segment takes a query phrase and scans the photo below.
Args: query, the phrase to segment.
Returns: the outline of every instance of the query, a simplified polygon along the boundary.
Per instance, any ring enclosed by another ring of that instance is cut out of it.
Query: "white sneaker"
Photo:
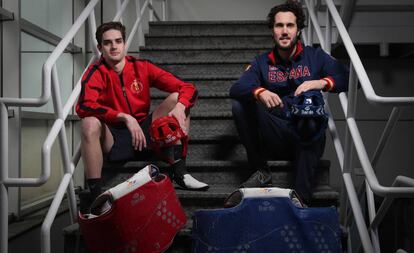
[[[189,174],[185,174],[181,177],[174,177],[174,181],[182,188],[187,190],[204,191],[208,189],[209,187],[209,185],[205,183],[199,181],[193,177]]]

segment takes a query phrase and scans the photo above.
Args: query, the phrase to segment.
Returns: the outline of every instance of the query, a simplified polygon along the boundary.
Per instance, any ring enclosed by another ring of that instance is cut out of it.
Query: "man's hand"
[[[281,99],[277,94],[267,90],[266,90],[262,92],[258,95],[258,97],[259,101],[264,104],[267,108],[281,107],[281,108],[283,107],[283,103]]]
[[[186,135],[187,134],[188,134],[185,124],[186,117],[185,110],[186,109],[183,103],[178,102],[174,107],[168,114],[170,116],[174,116],[178,121],[180,126]]]
[[[311,81],[306,81],[299,85],[295,91],[294,96],[297,96],[304,92],[311,90],[321,90],[326,86],[327,82],[324,80],[309,80]]]
[[[136,151],[137,149],[141,152],[144,147],[145,149],[147,145],[146,142],[146,138],[139,124],[135,118],[128,114],[123,113],[119,113],[117,116],[120,121],[124,122],[131,134],[132,138],[132,145]]]

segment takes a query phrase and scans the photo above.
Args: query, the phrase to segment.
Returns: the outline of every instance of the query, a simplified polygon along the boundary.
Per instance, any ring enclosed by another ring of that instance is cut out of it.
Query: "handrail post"
[[[308,12],[308,22],[307,37],[307,41],[309,46],[313,46],[313,27],[311,17],[311,13],[315,12],[314,11],[314,0],[308,0],[309,1]]]
[[[329,10],[330,9],[326,9],[326,19],[325,36],[325,51],[331,54],[332,36],[332,21],[331,16]]]
[[[139,17],[134,24],[128,37],[126,43],[126,51],[128,51],[133,38],[135,33],[137,29],[140,25],[142,20],[143,14],[145,10],[149,5],[149,0],[146,0],[143,5],[141,9],[140,15],[140,19]]]
[[[309,28],[311,27],[316,30],[315,31],[320,44],[321,48],[325,50],[325,40],[322,32],[320,27],[318,23],[318,18],[316,13],[315,12],[315,7],[314,0],[305,0],[307,7],[308,5],[309,24]],[[312,29],[307,31],[310,33],[308,34],[309,38],[309,45],[313,47],[313,31]]]
[[[0,171],[0,253],[8,253],[8,207],[9,209],[7,187],[4,180],[8,178],[8,123],[8,113],[6,105],[4,103],[0,103],[0,140],[1,144],[0,157],[1,166]]]
[[[166,7],[167,9],[166,4],[166,0],[162,0],[162,21],[166,21],[167,20],[167,16]]]
[[[375,172],[376,166],[376,165],[381,155],[382,151],[383,151],[388,140],[401,114],[401,111],[399,107],[394,107],[389,118],[382,134],[376,148],[374,152],[374,154],[371,160],[372,166]]]
[[[95,35],[96,31],[96,23],[95,12],[96,11],[92,10],[88,18],[88,22],[90,39],[90,43],[91,49],[94,53],[95,57],[99,58],[100,56],[100,52],[97,47],[97,42],[94,35]]]
[[[357,76],[354,69],[352,64],[350,64],[349,82],[349,86],[348,95],[349,96],[348,100],[346,116],[347,118],[355,116],[356,100],[357,96],[357,89],[356,89],[358,82]],[[349,173],[351,176],[353,172],[351,168],[353,163],[354,152],[354,148],[350,131],[348,127],[346,127],[345,132],[344,156],[343,165],[344,165],[343,169],[343,173]],[[347,209],[347,205],[344,203],[340,203],[345,205],[343,207],[341,206],[341,220],[345,225],[347,214],[346,216]],[[344,201],[345,197],[346,196],[342,196],[340,201]],[[344,192],[341,194],[345,194]]]
[[[375,218],[376,214],[374,195],[367,181],[365,180],[364,181],[366,188],[367,206],[369,219],[369,223],[370,225]],[[371,233],[371,240],[374,250],[376,253],[380,253],[379,237],[377,228],[371,228],[370,235]]]
[[[139,52],[140,51],[140,47],[141,45],[144,46],[144,43],[141,42],[144,42],[143,37],[144,39],[144,34],[141,23],[138,26],[137,31],[138,29],[138,36],[137,34],[138,40],[138,47],[137,51]],[[141,7],[140,0],[135,0],[136,10],[137,20],[141,20],[142,18],[141,11]],[[128,47],[130,46],[128,45],[127,45]]]
[[[149,13],[149,21],[152,22],[154,21],[154,12],[153,8],[150,8]],[[151,6],[153,6],[153,0],[149,0],[150,7]]]
[[[129,0],[124,0],[122,3],[122,4],[116,15],[113,20],[114,21],[119,21],[122,17],[124,11],[125,11],[127,4],[128,6]]]
[[[56,117],[62,119],[64,122],[65,118],[63,113],[61,97],[59,81],[57,69],[55,64],[52,68],[52,83],[53,101],[55,113]],[[59,142],[63,168],[65,173],[73,173],[71,170],[72,166],[71,165],[71,161],[68,146],[69,148],[66,132],[66,127],[64,123],[59,132]],[[69,205],[70,214],[71,214],[72,223],[75,223],[77,219],[77,212],[76,201],[72,178],[70,186],[67,189],[67,194]]]
[[[348,194],[350,205],[352,209],[361,241],[364,251],[365,252],[369,253],[373,253],[374,252],[369,235],[366,224],[365,223],[363,215],[361,210],[362,210],[353,184],[351,175],[349,173],[345,173],[343,174],[344,184],[345,184],[347,189],[349,189]]]
[[[121,9],[121,5],[122,6],[121,0],[116,0],[116,10],[118,13]],[[123,22],[123,20],[121,16],[119,20],[122,24]]]
[[[355,113],[357,98],[357,90],[358,78],[352,64],[350,64],[349,78],[348,99],[346,118],[355,118]],[[344,172],[348,173],[352,173],[352,166],[354,146],[353,147],[352,137],[349,131],[348,126],[346,129],[345,138],[344,161]]]

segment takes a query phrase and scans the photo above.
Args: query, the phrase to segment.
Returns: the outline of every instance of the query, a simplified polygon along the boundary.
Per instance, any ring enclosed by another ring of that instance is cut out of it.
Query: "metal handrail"
[[[414,105],[414,97],[384,97],[376,95],[374,90],[365,70],[353,44],[348,34],[332,1],[333,0],[325,0],[329,10],[336,25],[338,27],[339,33],[344,43],[363,90],[366,98],[370,102],[382,104],[388,104],[396,106],[403,105]],[[398,193],[410,195],[414,194],[414,188],[410,187],[386,187],[379,184],[363,144],[362,139],[356,126],[356,122],[354,117],[348,117],[347,120],[351,134],[355,143],[356,149],[368,181],[372,190],[377,194],[381,196],[384,196],[390,193]],[[340,96],[340,100],[345,114],[346,116],[348,111],[347,104],[347,97],[343,92]],[[392,117],[392,120],[396,120],[396,117]]]
[[[91,32],[96,32],[96,26],[94,8],[100,0],[91,0],[75,21],[72,26],[56,47],[48,58],[43,66],[42,75],[42,91],[39,98],[0,98],[0,117],[1,145],[2,149],[0,153],[1,164],[0,183],[0,201],[1,205],[0,216],[0,253],[4,253],[8,252],[8,202],[7,187],[12,186],[39,186],[45,183],[49,179],[51,171],[51,148],[55,140],[59,137],[60,148],[64,171],[63,176],[50,208],[42,225],[41,232],[41,246],[42,252],[50,252],[50,228],[55,218],[58,208],[64,197],[66,190],[68,198],[72,222],[75,222],[77,218],[76,202],[72,177],[76,167],[80,158],[80,144],[76,147],[74,156],[70,159],[69,148],[65,128],[65,121],[72,109],[81,90],[81,79],[78,81],[64,106],[62,106],[58,74],[56,68],[56,63],[58,59],[84,23],[88,19]],[[56,119],[51,129],[42,146],[42,164],[41,173],[38,178],[8,178],[8,158],[7,145],[8,141],[7,110],[7,106],[32,107],[42,106],[48,102],[51,96],[53,97],[53,103]],[[142,16],[146,10],[154,11],[154,7],[146,0],[142,9],[137,15],[137,20],[128,38],[128,43],[130,43],[142,20]],[[130,0],[124,0],[122,3],[115,16],[114,21],[120,20]],[[94,49],[94,55],[90,61],[88,66],[99,57],[99,51]],[[166,0],[163,0],[163,17],[165,17],[165,6]],[[140,5],[139,0],[135,0],[136,6]],[[155,17],[159,17],[155,12]],[[96,47],[96,43],[92,45]]]
[[[345,93],[340,93],[339,96],[341,106],[346,117],[347,128],[345,138],[345,151],[343,150],[333,119],[330,118],[328,124],[330,132],[334,141],[334,145],[339,161],[342,172],[344,182],[344,186],[348,194],[347,200],[343,192],[341,196],[341,222],[346,223],[345,216],[346,209],[344,201],[349,200],[358,231],[361,239],[362,246],[365,252],[380,252],[379,241],[377,229],[380,222],[390,206],[394,198],[411,196],[414,197],[414,179],[400,176],[397,177],[391,187],[382,186],[378,181],[373,168],[376,164],[381,153],[400,115],[399,107],[394,107],[392,112],[375,151],[372,159],[370,160],[359,132],[355,118],[357,86],[359,80],[366,99],[373,104],[398,106],[414,104],[414,97],[388,97],[378,96],[375,92],[347,31],[338,12],[332,0],[325,0],[327,6],[326,19],[326,35],[324,39],[314,11],[314,5],[313,0],[305,0],[309,16],[309,24],[312,24],[314,29],[323,49],[329,53],[331,48],[331,17],[337,27],[339,33],[351,60],[350,70],[349,99]],[[368,229],[364,219],[351,175],[351,168],[354,147],[366,177],[365,183],[371,236],[369,236]],[[378,212],[375,211],[374,193],[381,196],[386,196]],[[307,38],[308,43],[312,44],[311,38]]]
[[[368,101],[374,104],[389,104],[402,106],[403,105],[410,105],[414,104],[414,97],[388,97],[380,96],[376,94],[365,70],[348,33],[332,0],[325,0],[329,10],[336,25],[341,38],[351,60],[354,66],[356,71],[362,88]]]

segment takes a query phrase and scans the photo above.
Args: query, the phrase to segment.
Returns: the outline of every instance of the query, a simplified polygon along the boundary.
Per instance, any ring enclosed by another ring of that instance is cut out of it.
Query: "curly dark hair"
[[[125,42],[125,26],[120,22],[108,22],[100,25],[97,29],[96,34],[95,32],[95,37],[99,46],[100,44],[101,46],[103,34],[107,31],[112,29],[120,31],[122,36],[122,38]]]
[[[296,1],[292,0],[288,0],[283,4],[281,4],[273,7],[270,11],[267,17],[268,25],[268,26],[271,30],[274,26],[275,19],[275,15],[279,12],[291,12],[296,16],[296,20],[297,26],[299,31],[303,29],[305,26],[305,17],[301,4]]]

